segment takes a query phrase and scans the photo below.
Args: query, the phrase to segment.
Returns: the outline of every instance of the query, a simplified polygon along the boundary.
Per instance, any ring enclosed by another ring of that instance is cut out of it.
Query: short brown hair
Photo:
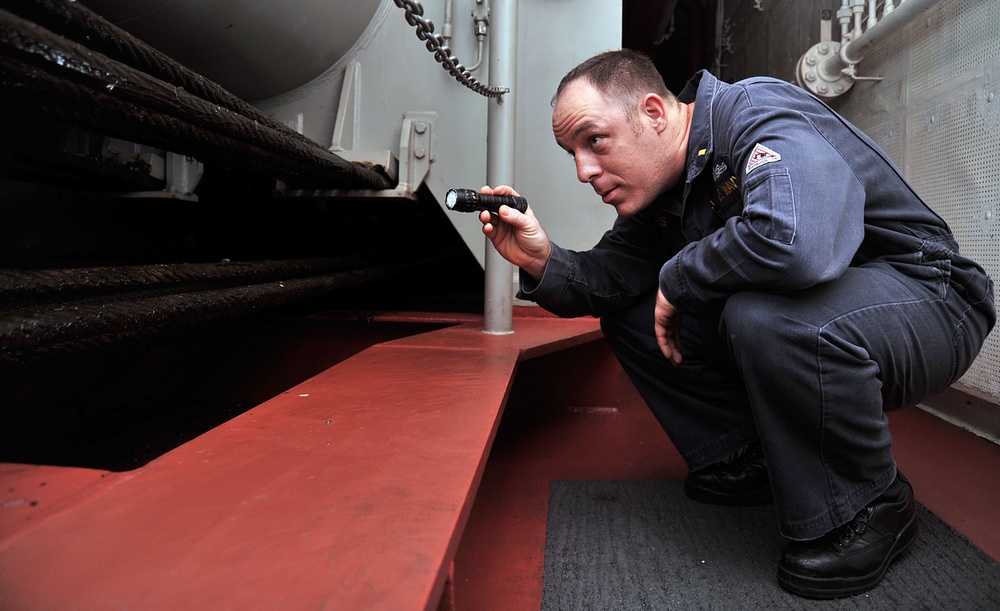
[[[669,103],[673,103],[675,99],[666,86],[661,75],[649,57],[643,53],[628,49],[621,49],[602,53],[585,60],[567,73],[560,82],[552,101],[553,107],[567,85],[579,79],[585,79],[600,92],[621,105],[630,120],[636,117],[638,98],[648,93],[655,93]]]

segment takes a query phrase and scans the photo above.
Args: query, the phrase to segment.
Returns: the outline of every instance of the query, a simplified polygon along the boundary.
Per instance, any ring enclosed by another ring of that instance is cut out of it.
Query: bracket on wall
[[[399,149],[399,180],[395,190],[401,194],[407,194],[414,193],[423,182],[429,170],[429,165],[435,161],[437,112],[404,112]]]
[[[164,189],[157,191],[138,191],[122,193],[121,196],[142,199],[172,199],[197,202],[198,198],[194,192],[204,173],[204,164],[191,157],[168,151],[162,151],[162,157],[157,154],[147,154],[143,156],[150,165],[150,175],[163,179],[165,183]]]
[[[120,167],[135,175],[146,177],[153,181],[162,181],[164,188],[155,190],[113,191],[98,192],[103,196],[111,195],[123,198],[148,199],[170,199],[197,202],[199,197],[194,193],[204,173],[204,164],[192,157],[143,145],[130,141],[106,136],[81,129],[75,128],[68,131],[62,143],[62,150],[71,155],[99,161],[103,165]]]
[[[422,184],[435,158],[437,136],[436,131],[438,114],[431,111],[409,111],[403,113],[398,152],[398,156],[389,150],[358,150],[356,146],[359,133],[361,97],[360,93],[361,73],[360,63],[354,61],[346,68],[331,145],[329,150],[347,161],[378,167],[389,176],[398,180],[395,189],[355,192],[354,195],[369,195],[383,197],[399,197],[414,198],[417,190]]]

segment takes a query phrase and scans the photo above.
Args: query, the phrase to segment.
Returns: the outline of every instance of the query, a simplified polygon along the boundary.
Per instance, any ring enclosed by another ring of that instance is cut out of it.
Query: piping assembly
[[[937,0],[899,0],[898,5],[892,0],[885,0],[881,19],[876,18],[876,0],[842,0],[842,7],[836,12],[841,28],[841,42],[833,41],[831,36],[832,12],[827,10],[822,13],[820,42],[809,49],[799,60],[796,67],[796,80],[798,85],[825,99],[835,98],[845,93],[859,80],[880,80],[880,77],[867,77],[858,75],[856,68],[870,48],[883,42],[936,4]],[[868,15],[866,28],[862,31],[862,25],[866,4]]]

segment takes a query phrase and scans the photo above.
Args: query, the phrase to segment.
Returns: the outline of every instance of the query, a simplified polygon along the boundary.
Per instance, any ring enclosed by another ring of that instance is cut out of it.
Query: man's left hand
[[[675,365],[679,365],[682,360],[680,348],[681,315],[664,296],[659,289],[654,312],[655,330],[658,345],[665,357]]]

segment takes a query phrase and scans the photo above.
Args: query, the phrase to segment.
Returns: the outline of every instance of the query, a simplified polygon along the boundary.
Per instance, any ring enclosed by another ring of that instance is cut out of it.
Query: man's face
[[[619,215],[628,216],[642,209],[674,182],[677,177],[670,177],[663,164],[664,155],[656,138],[657,133],[640,108],[637,121],[630,121],[619,103],[608,99],[583,78],[568,84],[560,95],[553,110],[552,123],[555,139],[559,145],[573,156],[579,180],[590,184],[605,203],[614,206]]]

